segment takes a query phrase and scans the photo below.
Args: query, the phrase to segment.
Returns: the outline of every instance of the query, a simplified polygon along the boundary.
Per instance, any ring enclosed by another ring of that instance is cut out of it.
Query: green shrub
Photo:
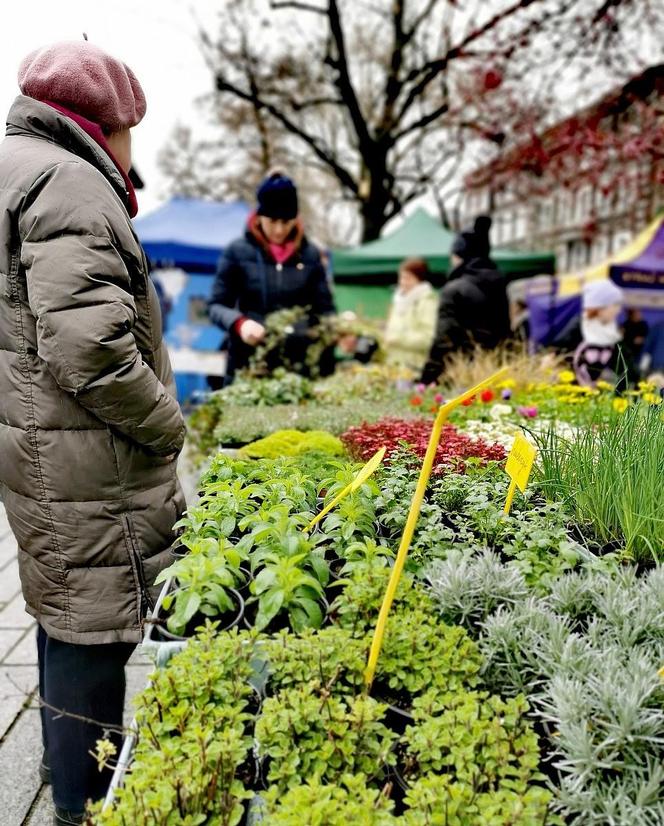
[[[338,438],[327,432],[318,430],[304,432],[297,430],[280,430],[241,449],[240,456],[254,458],[278,458],[286,456],[297,456],[306,453],[328,454],[332,456],[341,456],[345,454],[344,446]]]
[[[255,730],[259,756],[268,759],[268,781],[282,791],[298,785],[315,776],[326,782],[336,783],[345,774],[364,774],[369,780],[379,778],[385,767],[394,763],[395,757],[393,748],[396,737],[382,722],[386,707],[367,696],[343,699],[325,693],[314,694],[308,685],[295,689],[289,689],[265,700]]]
[[[255,635],[239,631],[217,634],[214,625],[209,625],[184,650],[173,657],[165,668],[155,671],[150,685],[136,698],[138,733],[133,762],[122,787],[117,791],[114,806],[102,812],[100,804],[94,808],[93,822],[110,826],[170,826],[174,823],[197,824],[212,822],[225,826],[238,826],[244,815],[244,804],[252,795],[246,790],[239,769],[246,761],[252,746],[249,704],[253,691],[249,683]]]
[[[368,564],[355,567],[352,577],[346,581],[344,589],[333,602],[331,612],[338,625],[362,636],[375,626],[393,568]],[[392,611],[402,608],[412,608],[433,609],[433,603],[425,592],[416,586],[414,577],[404,572],[400,578]]]
[[[413,784],[406,793],[405,802],[409,807],[403,819],[405,826],[508,826],[553,826],[563,822],[549,813],[549,804],[552,798],[551,792],[539,786],[532,786],[522,793],[505,789],[477,794],[471,786],[453,781],[449,775],[427,775]]]
[[[333,626],[318,631],[306,630],[297,635],[284,631],[265,641],[261,647],[269,666],[269,690],[272,694],[298,687],[304,684],[312,684],[316,692],[324,689],[335,694],[355,693],[363,687],[369,642],[354,637],[344,629]]]
[[[315,777],[283,794],[278,788],[271,788],[263,795],[264,801],[261,812],[265,823],[271,826],[362,826],[393,826],[398,820],[392,815],[393,803],[376,789],[368,787],[366,778],[360,775],[343,775],[337,784],[325,784]]]
[[[405,730],[405,777],[416,777],[433,772],[438,774],[449,773],[454,780],[469,787],[476,793],[496,791],[503,788],[521,794],[525,792],[530,782],[538,779],[539,750],[536,736],[526,718],[528,705],[523,695],[507,701],[484,694],[458,694],[450,706],[437,716],[428,718]]]
[[[415,608],[410,610],[400,609],[391,612],[387,624],[376,677],[379,682],[393,693],[415,697],[431,688],[443,696],[460,692],[477,685],[482,659],[476,644],[462,628],[447,626],[437,621],[429,609]]]

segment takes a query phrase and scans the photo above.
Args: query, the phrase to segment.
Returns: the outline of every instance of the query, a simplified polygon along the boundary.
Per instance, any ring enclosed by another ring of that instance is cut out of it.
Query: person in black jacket
[[[476,345],[491,350],[510,336],[509,312],[505,279],[491,259],[489,235],[492,220],[487,216],[480,216],[475,220],[473,228],[459,234],[452,247],[451,262],[454,267],[440,293],[437,328],[434,342],[422,374],[422,381],[427,384],[436,382],[445,369],[445,361],[451,353],[458,351],[469,351]]]
[[[210,320],[229,334],[229,353],[226,383],[231,382],[237,370],[247,366],[254,348],[264,340],[266,331],[263,323],[267,315],[277,310],[298,306],[311,308],[311,325],[318,318],[335,312],[335,306],[319,250],[307,240],[299,214],[297,190],[292,180],[280,172],[275,172],[266,178],[257,190],[257,211],[250,216],[244,237],[233,242],[225,251],[220,261],[208,307]],[[306,331],[297,330],[295,337],[305,349]]]

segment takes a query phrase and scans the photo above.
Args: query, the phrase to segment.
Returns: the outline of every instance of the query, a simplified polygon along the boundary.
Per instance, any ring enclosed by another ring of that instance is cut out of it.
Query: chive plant
[[[664,467],[664,419],[660,407],[645,408],[641,405],[633,407],[622,415],[614,415],[608,419],[591,421],[588,427],[579,430],[573,440],[561,437],[551,430],[539,437],[540,465],[540,485],[549,500],[561,501],[581,526],[587,526],[594,538],[603,545],[621,548],[627,557],[639,562],[664,561],[664,510],[661,496]]]

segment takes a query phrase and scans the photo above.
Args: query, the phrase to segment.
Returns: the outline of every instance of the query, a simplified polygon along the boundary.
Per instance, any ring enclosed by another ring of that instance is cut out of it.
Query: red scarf
[[[90,137],[100,146],[109,157],[121,175],[125,184],[129,202],[128,207],[128,211],[131,218],[134,218],[138,212],[138,206],[137,199],[134,187],[128,175],[114,156],[107,142],[102,129],[99,125],[74,112],[71,111],[59,104],[48,101],[44,102],[74,122]]]
[[[248,223],[249,230],[262,246],[271,256],[277,264],[282,264],[291,259],[301,249],[304,233],[304,227],[299,219],[289,239],[283,244],[275,244],[268,241],[260,226],[257,213],[254,212],[249,216]]]
[[[277,263],[282,264],[289,260],[294,255],[297,250],[297,246],[295,241],[287,241],[283,244],[277,244],[270,242],[269,246],[270,252]]]

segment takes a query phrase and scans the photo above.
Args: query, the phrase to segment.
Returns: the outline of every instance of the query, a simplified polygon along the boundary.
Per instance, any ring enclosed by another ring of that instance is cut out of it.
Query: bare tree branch
[[[385,86],[383,112],[378,129],[379,137],[388,134],[394,124],[394,108],[403,88],[403,83],[401,77],[401,69],[403,65],[405,47],[408,39],[407,34],[404,30],[404,0],[394,0],[392,15],[393,19],[393,41]]]
[[[518,12],[535,4],[546,2],[546,0],[518,0],[508,8],[490,18],[484,25],[471,31],[457,45],[450,48],[445,55],[424,65],[410,74],[406,81],[413,81],[420,77],[419,81],[411,88],[399,112],[399,120],[405,116],[411,107],[424,93],[432,81],[448,66],[451,61],[464,55],[467,46],[481,38]]]
[[[327,14],[326,9],[303,2],[298,2],[298,0],[270,0],[270,9],[277,10],[291,9],[314,13],[324,16]]]
[[[328,14],[331,32],[337,51],[337,58],[330,61],[332,66],[337,70],[338,74],[336,84],[351,118],[361,149],[369,150],[374,143],[367,126],[367,122],[362,111],[350,77],[349,65],[343,28],[336,0],[328,0]]]
[[[313,152],[332,169],[342,183],[352,191],[357,193],[357,183],[347,170],[340,166],[332,156],[321,146],[317,140],[298,126],[280,110],[270,103],[263,100],[250,91],[246,91],[217,75],[216,83],[218,91],[227,91],[239,98],[268,112],[290,132],[309,145]]]

